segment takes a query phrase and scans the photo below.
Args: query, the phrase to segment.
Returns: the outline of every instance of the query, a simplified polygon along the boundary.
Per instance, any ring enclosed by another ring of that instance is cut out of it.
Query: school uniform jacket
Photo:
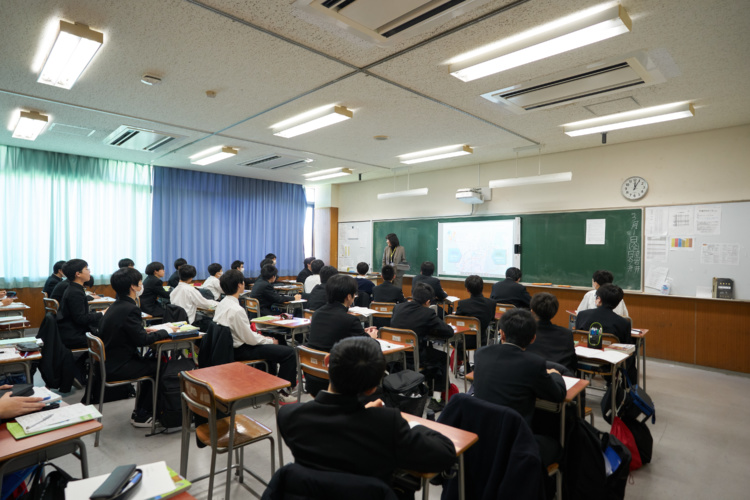
[[[56,285],[62,281],[62,278],[52,273],[47,279],[43,288],[43,292],[47,294],[47,297],[51,297],[51,295]]]
[[[539,320],[537,327],[536,340],[526,348],[527,351],[538,355],[546,360],[561,364],[574,373],[577,371],[577,360],[572,332],[567,328],[553,324],[548,320]]]
[[[97,327],[104,314],[97,312],[89,312],[88,300],[82,285],[74,282],[69,282],[61,301],[57,315],[58,329],[62,340],[66,347],[70,349],[87,347],[86,332],[90,332],[92,327]]]
[[[441,300],[445,299],[448,295],[442,288],[441,284],[439,279],[433,276],[427,276],[420,274],[415,276],[412,280],[412,291],[420,283],[426,284],[432,287],[432,288],[435,293],[435,297],[437,300]]]
[[[507,277],[505,280],[497,282],[492,286],[491,299],[499,303],[511,304],[517,307],[529,309],[531,297],[525,287],[519,283]]]
[[[176,271],[172,274],[168,280],[168,285],[173,288],[176,288],[180,281],[179,274],[179,270],[174,270]]]
[[[311,276],[313,272],[306,267],[297,275],[296,282],[304,284],[307,277]]]
[[[61,281],[54,287],[52,292],[49,294],[49,298],[53,299],[57,301],[61,306],[62,298],[70,283],[69,280],[66,279]]]
[[[483,338],[486,338],[487,329],[495,316],[496,302],[481,295],[477,295],[459,301],[456,310],[456,315],[467,316],[476,318],[480,321]]]
[[[307,300],[306,308],[315,311],[324,306],[327,302],[325,287],[323,284],[319,284],[314,287],[310,293],[302,293],[303,298]]]
[[[383,282],[383,283],[374,287],[372,295],[372,301],[377,302],[396,303],[400,303],[405,301],[402,289],[398,287],[391,282]]]
[[[347,313],[348,309],[341,303],[335,302],[333,303],[327,303],[315,311],[312,317],[308,337],[308,346],[314,349],[329,352],[335,343],[344,338],[358,336],[365,336],[366,334],[358,317]]]
[[[589,330],[592,323],[597,322],[601,324],[604,332],[616,335],[620,343],[633,344],[630,321],[618,315],[614,311],[603,306],[579,312],[576,318],[576,330]]]
[[[287,302],[294,300],[294,296],[282,295],[278,294],[273,288],[273,284],[259,277],[255,282],[251,291],[250,296],[257,299],[259,302],[261,316],[271,315],[271,305]]]
[[[152,275],[148,275],[143,282],[143,292],[140,298],[140,307],[142,311],[156,317],[163,317],[165,310],[158,301],[158,297],[169,300],[170,292],[164,290],[163,284],[161,279]]]
[[[356,278],[357,280],[358,290],[359,294],[363,292],[371,295],[375,285],[370,279],[357,276]]]
[[[420,346],[420,361],[426,359],[427,337],[430,336],[441,338],[449,338],[453,336],[454,332],[451,326],[438,318],[434,310],[419,304],[413,301],[408,301],[395,306],[391,320],[391,327],[412,330],[417,334]]]

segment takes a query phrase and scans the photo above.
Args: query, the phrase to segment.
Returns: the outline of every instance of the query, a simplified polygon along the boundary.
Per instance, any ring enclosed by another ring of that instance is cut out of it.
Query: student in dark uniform
[[[358,286],[358,291],[366,293],[371,297],[375,285],[369,278],[365,277],[369,270],[369,265],[365,262],[361,262],[357,264],[357,268],[358,276],[356,277]]]
[[[334,275],[338,274],[338,270],[332,266],[324,266],[319,273],[321,281],[321,283],[315,286],[311,292],[302,294],[303,299],[307,300],[306,308],[315,311],[322,307],[327,303],[326,290],[326,283]]]
[[[373,288],[372,301],[378,302],[395,303],[400,303],[405,301],[402,289],[394,285],[395,270],[392,266],[386,265],[381,270],[381,275],[384,282]]]
[[[168,281],[168,285],[173,288],[176,288],[180,281],[179,273],[179,269],[182,265],[186,265],[187,261],[183,258],[179,258],[174,261],[174,265],[175,271],[170,277]]]
[[[62,267],[69,284],[62,298],[57,315],[58,328],[63,344],[70,349],[88,347],[85,333],[98,326],[106,310],[98,312],[90,312],[86,295],[82,284],[90,280],[90,272],[87,262],[81,259],[72,259]]]
[[[143,292],[140,298],[140,306],[142,311],[155,317],[163,317],[165,313],[165,309],[159,301],[160,298],[169,302],[170,293],[164,289],[163,282],[165,271],[164,265],[160,262],[152,262],[147,265],[145,272],[147,276],[143,283]]]
[[[294,296],[280,295],[274,290],[273,285],[277,278],[278,274],[276,267],[271,264],[266,264],[261,270],[261,277],[255,283],[250,294],[252,298],[256,298],[259,303],[261,316],[272,315],[271,308],[274,304],[278,304],[295,300],[299,300],[303,297],[299,294]]]
[[[47,294],[47,297],[51,297],[51,295],[56,285],[62,281],[64,274],[62,268],[66,261],[59,261],[54,264],[53,268],[53,272],[47,279],[43,288],[43,292]]]
[[[443,290],[439,279],[433,276],[435,265],[431,262],[427,261],[422,263],[421,268],[421,273],[412,279],[412,288],[413,288],[420,284],[424,284],[428,285],[433,289],[435,296],[430,304],[434,304],[436,300],[444,300],[448,294]]]
[[[312,275],[311,266],[312,262],[317,259],[314,257],[307,257],[304,261],[304,267],[302,271],[297,275],[296,282],[304,284],[306,278]]]
[[[531,300],[531,309],[538,319],[537,324],[536,340],[527,347],[527,351],[534,353],[548,361],[554,362],[564,366],[570,371],[568,375],[574,376],[577,369],[577,360],[572,332],[567,328],[553,324],[551,321],[558,311],[559,303],[556,297],[549,293],[538,293]]]
[[[511,267],[506,270],[506,279],[495,283],[492,288],[491,299],[499,303],[511,304],[517,307],[529,309],[531,297],[525,287],[519,283],[522,276],[521,270],[515,267]]]
[[[481,277],[477,275],[471,275],[465,279],[465,287],[471,296],[458,302],[456,310],[456,315],[474,317],[480,321],[481,345],[487,345],[488,333],[487,335],[488,328],[495,316],[496,302],[483,296],[483,281]],[[466,336],[466,343],[467,349],[476,349],[477,345],[477,340],[475,335]],[[458,349],[459,359],[463,362],[463,350]],[[468,372],[471,372],[471,367],[469,366]]]

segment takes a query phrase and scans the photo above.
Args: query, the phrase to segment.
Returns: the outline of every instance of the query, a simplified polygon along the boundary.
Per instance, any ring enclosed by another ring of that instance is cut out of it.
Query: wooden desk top
[[[567,391],[565,402],[570,402],[574,400],[590,383],[588,380],[579,379],[579,381]],[[466,380],[473,382],[474,380],[474,370],[472,372],[466,375]]]
[[[188,341],[194,341],[199,340],[203,337],[199,335],[194,335],[196,336],[192,336],[174,339],[170,338],[158,341],[153,343],[154,346],[167,344],[170,343],[174,343]]]
[[[409,422],[416,422],[438,432],[447,437],[453,442],[456,452],[456,457],[462,454],[471,446],[478,441],[478,435],[474,433],[426,419],[402,412],[402,417]]]
[[[102,425],[96,419],[55,430],[18,440],[13,437],[7,429],[6,424],[0,425],[0,462],[31,452],[39,450],[52,445],[75,439],[82,436],[94,433],[102,429]]]
[[[632,332],[631,330],[631,337],[636,338],[644,338],[647,334],[649,331],[649,329],[640,329],[640,333]]]
[[[114,303],[116,299],[111,297],[105,296],[103,296],[88,302],[89,305],[100,305]]]
[[[310,319],[302,318],[294,318],[289,320],[283,320],[277,319],[266,321],[253,321],[255,324],[260,325],[273,326],[291,329],[293,329],[305,326],[309,326],[311,321]],[[287,322],[285,323],[278,323],[280,322]]]
[[[20,311],[28,309],[31,307],[20,302],[14,302],[6,306],[0,306],[0,312],[9,312]]]
[[[399,347],[392,348],[382,351],[385,356],[390,354],[397,353],[405,351],[413,351],[413,347],[412,344],[390,340],[376,339],[378,341],[382,340],[391,344],[397,345]]]
[[[225,404],[285,388],[291,385],[288,381],[269,374],[240,362],[226,364],[194,370],[189,372],[191,376],[208,384],[213,388],[217,400]]]
[[[5,364],[10,364],[26,362],[31,362],[41,360],[42,356],[40,351],[35,351],[23,357],[23,352],[20,357],[9,359],[4,359],[0,360],[0,365]],[[0,350],[5,350],[14,349],[14,347],[4,347],[0,346]]]

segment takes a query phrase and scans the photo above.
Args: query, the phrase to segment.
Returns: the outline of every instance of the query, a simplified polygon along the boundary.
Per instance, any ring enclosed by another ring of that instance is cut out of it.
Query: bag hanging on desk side
[[[652,421],[652,424],[655,423],[655,406],[650,396],[641,388],[637,384],[633,385],[625,374],[625,377],[629,391],[630,401],[639,411],[645,415],[644,421],[650,417]]]

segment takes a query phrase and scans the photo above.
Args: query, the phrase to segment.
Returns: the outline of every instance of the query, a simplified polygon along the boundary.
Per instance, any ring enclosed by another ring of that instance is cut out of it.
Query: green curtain
[[[43,285],[56,261],[81,258],[87,261],[97,284],[108,283],[120,259],[127,257],[134,260],[138,269],[143,270],[151,259],[151,194],[152,172],[150,165],[56,153],[0,145],[0,220],[2,239],[0,243],[0,288],[33,287]]]

